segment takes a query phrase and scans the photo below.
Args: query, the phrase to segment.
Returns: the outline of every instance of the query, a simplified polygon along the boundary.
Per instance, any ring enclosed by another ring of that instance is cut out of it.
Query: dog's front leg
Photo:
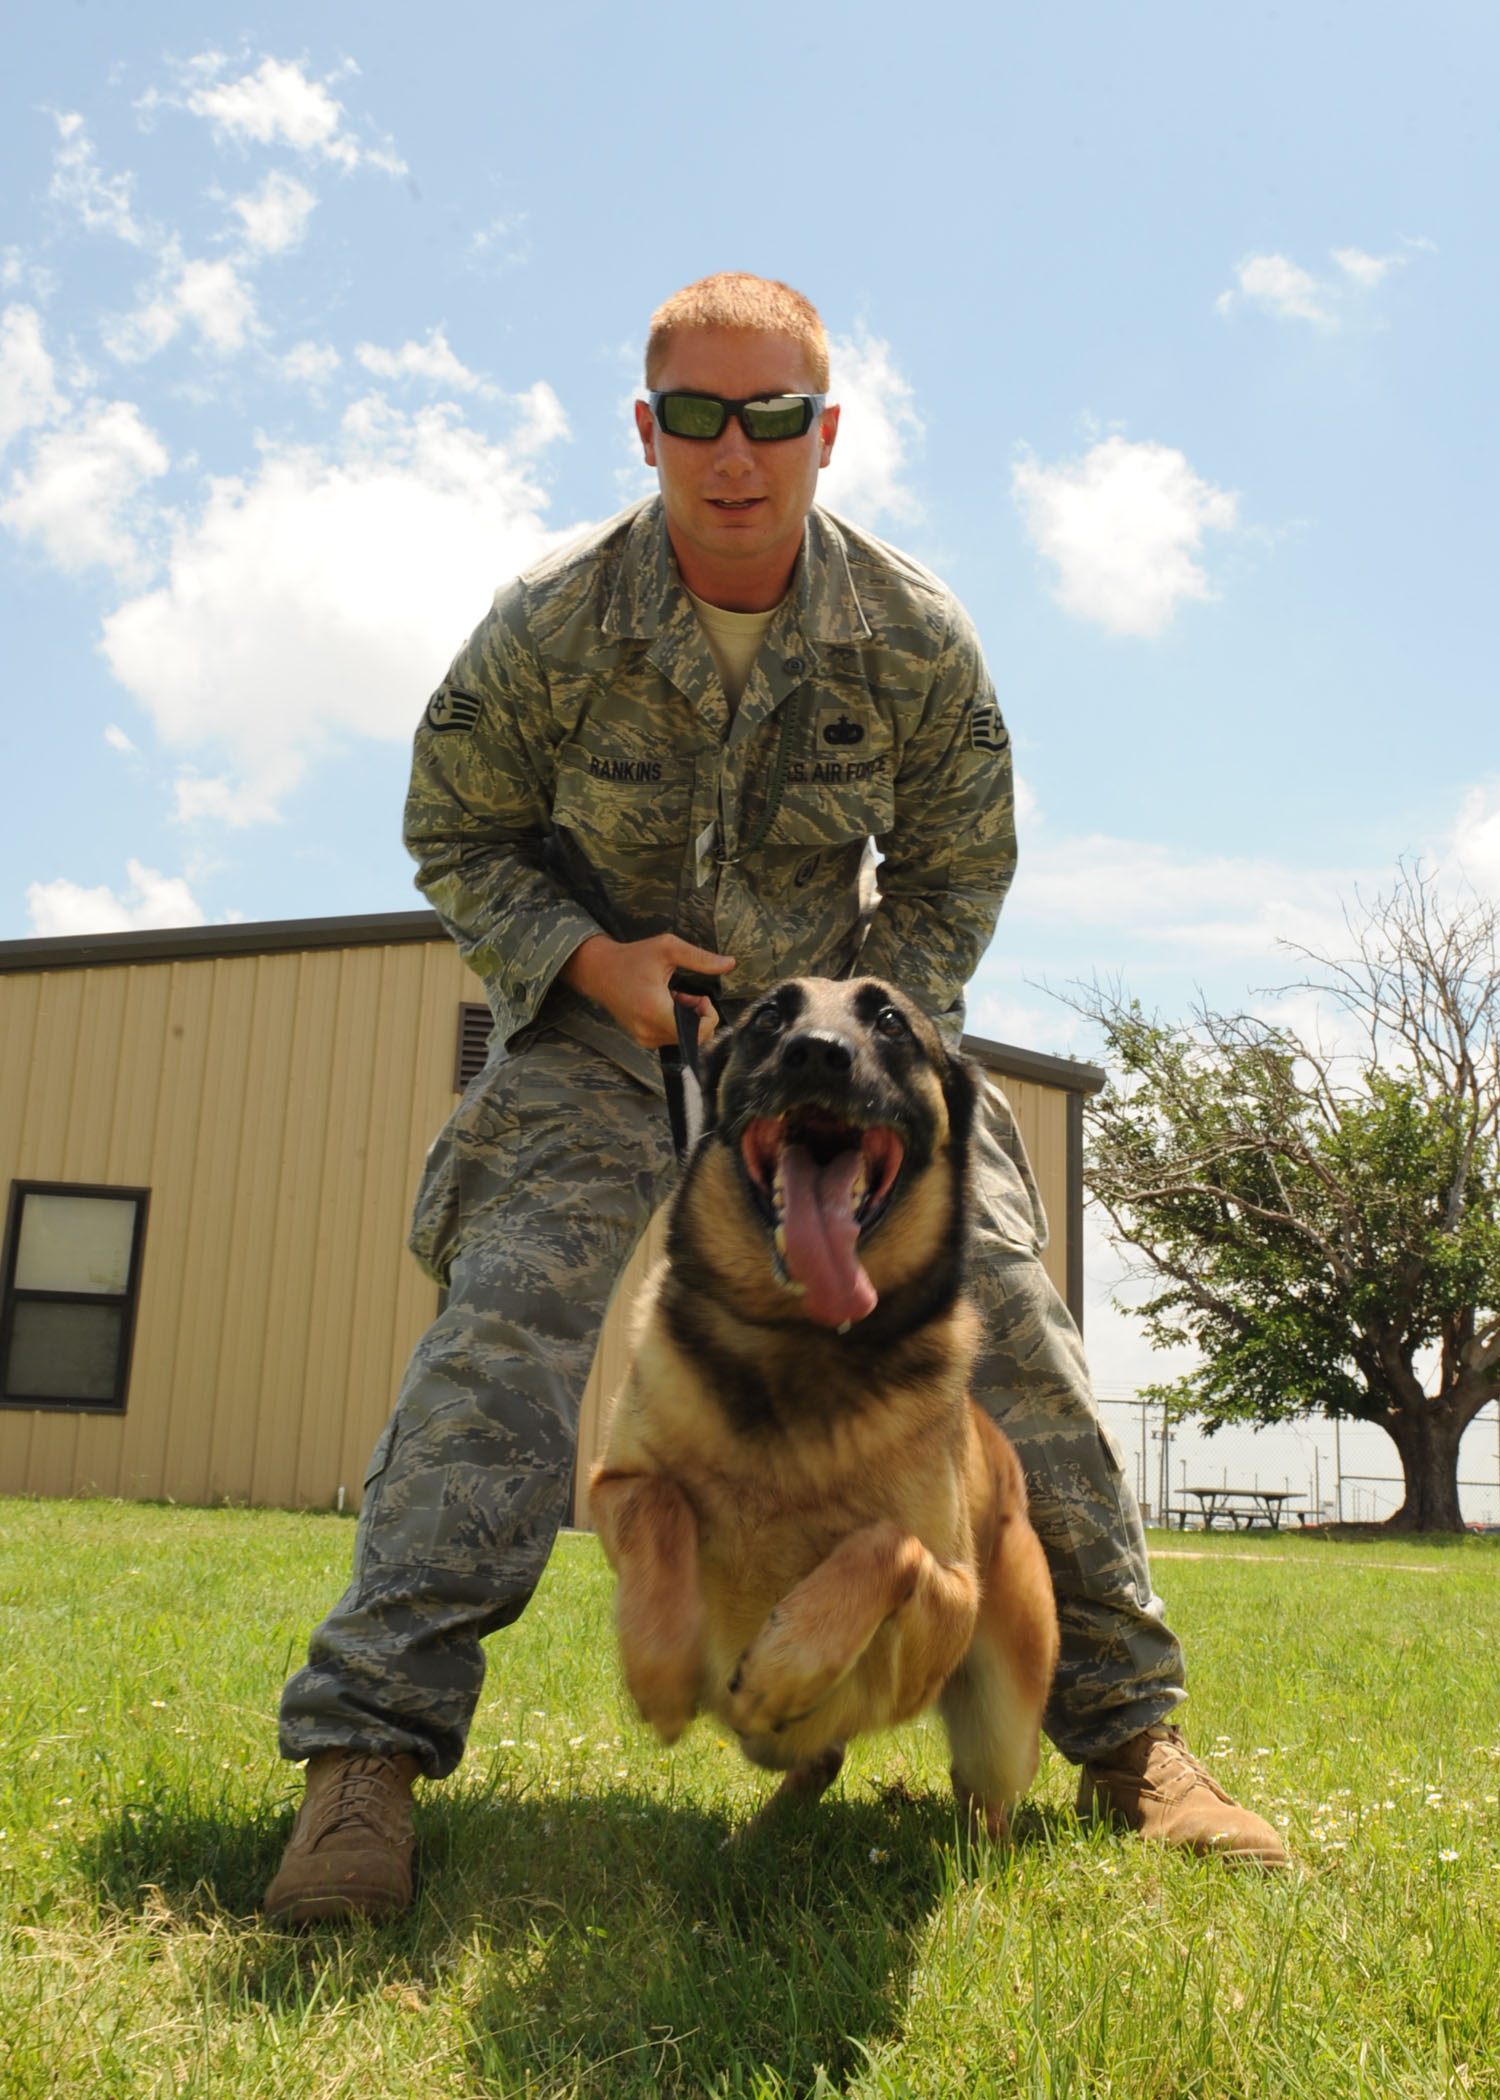
[[[663,1476],[610,1471],[597,1466],[590,1484],[590,1507],[604,1550],[617,1575],[616,1622],[626,1683],[643,1718],[669,1743],[676,1741],[695,1713],[700,1668],[702,1611],[699,1586],[696,1517],[678,1485]]]
[[[888,1710],[866,1725],[885,1725],[909,1716],[928,1703],[962,1658],[972,1637],[978,1602],[977,1583],[972,1568],[942,1565],[915,1536],[890,1523],[879,1523],[850,1534],[773,1609],[740,1661],[730,1685],[726,1717],[742,1738],[770,1735],[807,1715],[852,1671],[882,1624],[899,1613],[900,1640],[894,1659]]]

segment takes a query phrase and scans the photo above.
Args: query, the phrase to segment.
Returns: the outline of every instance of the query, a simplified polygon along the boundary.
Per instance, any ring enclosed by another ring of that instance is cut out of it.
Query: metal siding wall
[[[129,1395],[125,1416],[0,1408],[0,1492],[107,1493],[198,1502],[232,1499],[295,1506],[330,1502],[343,1483],[352,1503],[409,1350],[435,1310],[436,1292],[404,1251],[404,1225],[421,1159],[448,1109],[458,1003],[472,984],[446,943],[418,943],[8,976],[0,980],[0,1183],[31,1178],[147,1186],[152,1193]]]
[[[1067,1095],[1062,1090],[996,1073],[989,1078],[1004,1094],[1012,1110],[1036,1179],[1049,1224],[1049,1241],[1042,1261],[1055,1288],[1067,1299]]]
[[[39,1023],[43,978],[21,978],[13,988],[0,984],[0,1191],[8,1195],[10,1182],[23,1174],[22,1136],[28,1129],[27,1110]],[[0,1410],[0,1492],[14,1493],[26,1490],[34,1415]],[[3,1417],[12,1416],[8,1435]]]

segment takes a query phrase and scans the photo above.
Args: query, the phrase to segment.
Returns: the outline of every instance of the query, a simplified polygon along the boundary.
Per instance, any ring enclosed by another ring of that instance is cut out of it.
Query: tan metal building
[[[437,1291],[404,1249],[406,1218],[424,1154],[466,1078],[482,1064],[489,1023],[473,980],[430,911],[0,943],[0,1190],[9,1188],[0,1300],[0,1492],[304,1506],[357,1505],[366,1458],[389,1411],[409,1351],[437,1308]],[[1017,1115],[1054,1228],[1048,1270],[1082,1317],[1082,1099],[1104,1080],[1096,1067],[969,1038],[965,1045],[1003,1088]],[[655,1226],[624,1275],[583,1402],[580,1477],[598,1442],[602,1406],[623,1370],[627,1299],[657,1250]]]

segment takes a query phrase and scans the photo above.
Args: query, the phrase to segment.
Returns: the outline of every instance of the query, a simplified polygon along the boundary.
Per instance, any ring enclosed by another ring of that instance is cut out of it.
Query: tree
[[[1500,970],[1496,910],[1471,896],[1446,906],[1429,874],[1404,868],[1393,891],[1349,924],[1350,951],[1339,958],[1295,948],[1314,973],[1284,992],[1319,997],[1318,1033],[1244,1013],[1198,1012],[1190,1028],[1174,1028],[1098,984],[1071,1002],[1104,1029],[1115,1074],[1090,1109],[1085,1186],[1110,1219],[1111,1237],[1157,1287],[1144,1310],[1154,1345],[1196,1344],[1198,1367],[1158,1390],[1179,1412],[1201,1415],[1210,1431],[1234,1419],[1267,1424],[1313,1413],[1372,1421],[1389,1434],[1400,1456],[1406,1495],[1389,1528],[1420,1531],[1461,1530],[1456,1467],[1461,1436],[1478,1411],[1500,1392]]]

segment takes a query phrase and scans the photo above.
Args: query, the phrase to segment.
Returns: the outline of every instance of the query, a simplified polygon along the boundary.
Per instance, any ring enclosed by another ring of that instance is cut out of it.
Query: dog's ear
[[[946,1052],[942,1086],[949,1122],[950,1140],[957,1154],[966,1154],[970,1143],[984,1079],[983,1068],[973,1061],[951,1052]]]
[[[699,1080],[702,1096],[704,1130],[712,1128],[718,1120],[719,1089],[725,1067],[731,1054],[736,1032],[730,1028],[722,1028],[700,1054]]]

